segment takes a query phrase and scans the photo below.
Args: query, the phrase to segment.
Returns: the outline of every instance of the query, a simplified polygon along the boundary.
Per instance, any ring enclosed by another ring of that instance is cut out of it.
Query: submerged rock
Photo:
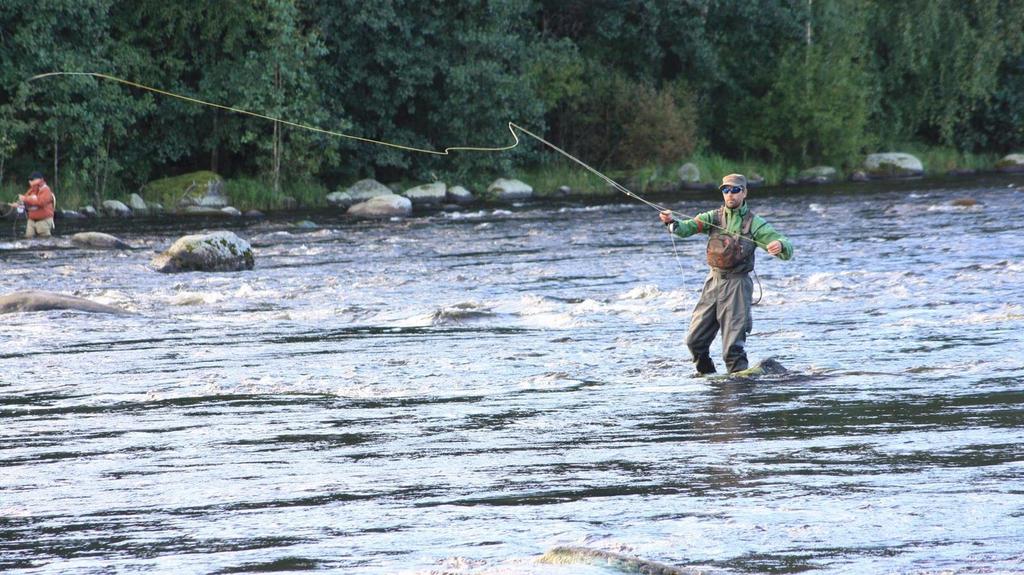
[[[71,238],[72,243],[79,246],[108,249],[132,249],[131,245],[121,239],[109,234],[98,232],[83,232],[74,234]]]
[[[58,310],[66,309],[96,313],[129,314],[126,310],[92,301],[84,298],[42,291],[22,291],[0,296],[0,313],[7,313]]]
[[[347,213],[353,216],[365,218],[374,218],[403,217],[411,215],[412,211],[412,202],[408,198],[394,194],[389,194],[374,197],[366,201],[354,205],[348,209]]]
[[[773,358],[767,358],[759,362],[756,367],[760,368],[762,374],[774,375],[788,373],[788,370],[779,362]]]
[[[166,251],[153,258],[151,265],[155,270],[164,273],[171,273],[191,271],[238,271],[254,269],[254,255],[249,243],[228,230],[204,234],[190,235],[180,238]]]
[[[551,549],[536,561],[540,563],[560,565],[577,564],[589,564],[604,567],[610,567],[624,572],[635,573],[665,575],[694,575],[695,571],[641,558],[608,551],[576,546],[559,546]]]

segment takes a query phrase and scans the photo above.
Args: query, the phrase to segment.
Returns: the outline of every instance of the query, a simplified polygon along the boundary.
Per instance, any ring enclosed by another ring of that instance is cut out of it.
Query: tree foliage
[[[0,4],[0,178],[35,169],[48,170],[51,184],[94,197],[137,188],[149,179],[200,169],[272,182],[313,179],[333,184],[371,175],[386,180],[504,172],[550,158],[532,141],[509,153],[430,156],[340,139],[157,95],[90,77],[59,77],[27,82],[33,75],[53,71],[99,71],[196,98],[368,138],[433,149],[462,145],[493,146],[510,142],[506,122],[518,122],[596,165],[619,168],[682,161],[698,147],[730,156],[758,157],[795,166],[822,162],[853,163],[873,145],[912,142],[994,152],[1020,151],[1024,136],[1024,4],[1016,0],[909,0],[899,3],[866,0],[463,0],[459,2],[420,2],[413,0],[230,0],[201,4],[158,0],[8,0]]]

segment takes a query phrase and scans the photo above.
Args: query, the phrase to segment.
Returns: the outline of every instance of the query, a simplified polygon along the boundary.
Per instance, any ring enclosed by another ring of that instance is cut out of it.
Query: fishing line
[[[452,146],[440,150],[408,146],[391,142],[358,136],[299,123],[235,107],[207,101],[164,90],[103,73],[93,72],[51,72],[30,77],[27,82],[60,76],[85,76],[108,80],[142,90],[200,105],[258,118],[313,132],[411,152],[445,156],[457,151],[490,152],[509,151],[519,146],[520,139],[516,131],[526,134],[574,162],[622,193],[659,211],[666,211],[686,219],[695,219],[645,199],[569,153],[538,135],[510,121],[507,126],[513,138],[513,144],[498,147]],[[766,245],[739,234],[737,237],[750,241],[767,250]],[[706,225],[728,232],[727,228],[707,222]]]

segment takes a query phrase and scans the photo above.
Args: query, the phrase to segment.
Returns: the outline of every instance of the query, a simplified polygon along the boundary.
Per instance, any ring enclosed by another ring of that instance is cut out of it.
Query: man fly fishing
[[[708,234],[707,261],[711,268],[692,316],[686,342],[699,374],[716,373],[716,367],[709,354],[710,346],[717,332],[721,329],[724,360],[729,373],[748,369],[748,361],[744,346],[746,337],[752,327],[751,315],[753,284],[749,274],[754,268],[756,247],[760,246],[770,254],[783,260],[792,259],[793,244],[762,218],[753,214],[746,203],[748,185],[745,176],[738,174],[724,176],[720,189],[725,204],[717,209],[705,212],[689,220],[677,220],[669,210],[660,212],[660,219],[674,235],[685,238],[698,233]]]
[[[44,238],[49,238],[54,228],[54,219],[55,200],[54,195],[45,181],[42,172],[33,172],[29,178],[29,188],[25,194],[19,195],[19,202],[10,204],[13,207],[23,206],[27,214],[27,223],[25,235],[25,239],[31,239],[37,236]]]

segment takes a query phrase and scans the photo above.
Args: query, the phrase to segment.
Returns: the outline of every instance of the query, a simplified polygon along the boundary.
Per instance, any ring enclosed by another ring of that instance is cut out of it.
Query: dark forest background
[[[328,129],[420,147],[507,144],[509,120],[530,128],[601,169],[629,170],[652,164],[682,162],[695,152],[761,160],[782,166],[854,165],[865,152],[908,144],[999,154],[1024,149],[1024,0],[530,0],[426,2],[418,0],[229,0],[202,3],[167,0],[4,0],[0,5],[0,180],[22,182],[28,170],[44,169],[52,185],[96,198],[135,189],[149,180],[197,170],[257,179],[275,191],[299,181],[330,188],[363,176],[389,180],[459,177],[536,168],[554,160],[533,142],[505,154],[463,154],[439,158],[348,141],[175,100],[90,77],[59,77],[27,82],[33,75],[55,71],[101,72],[186,95]]]

